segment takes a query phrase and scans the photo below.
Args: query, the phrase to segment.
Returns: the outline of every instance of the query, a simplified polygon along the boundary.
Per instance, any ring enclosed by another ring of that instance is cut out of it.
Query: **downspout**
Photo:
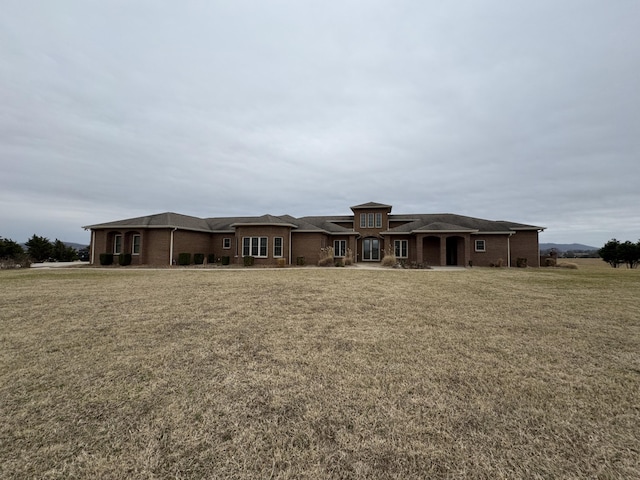
[[[537,230],[537,237],[538,253],[537,260],[538,268],[541,267],[540,258],[540,250],[539,233],[544,230]]]
[[[95,235],[95,230],[91,230],[92,237],[91,244],[91,255],[90,264],[93,265],[94,265],[95,257]]]
[[[510,240],[511,236],[515,233],[512,232],[510,233],[509,234],[507,239],[508,243],[508,266],[510,269],[511,265],[511,261],[510,244]]]
[[[179,229],[176,227],[171,231],[170,242],[170,252],[169,265],[172,266],[173,264],[173,260],[174,240],[174,232]]]

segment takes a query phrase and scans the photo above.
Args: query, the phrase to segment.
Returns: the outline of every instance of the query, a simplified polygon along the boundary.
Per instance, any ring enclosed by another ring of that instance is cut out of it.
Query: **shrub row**
[[[112,265],[114,262],[114,257],[118,256],[117,257],[117,261],[120,266],[129,266],[132,262],[132,253],[127,253],[116,255],[109,253],[101,253],[99,256],[100,265],[105,266]]]
[[[215,254],[208,254],[206,257],[208,264],[214,264],[220,261],[222,265],[230,265],[230,256],[224,256],[217,258]],[[184,266],[191,264],[191,253],[180,253],[178,256],[178,264]],[[198,265],[203,265],[205,259],[205,254],[201,253],[194,253],[193,256],[193,264]]]

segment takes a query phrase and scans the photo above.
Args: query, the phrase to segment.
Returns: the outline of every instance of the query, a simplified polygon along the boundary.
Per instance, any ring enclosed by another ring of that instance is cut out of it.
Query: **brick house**
[[[516,266],[516,259],[526,259],[529,266],[539,266],[539,233],[545,228],[506,221],[494,221],[453,214],[390,214],[393,206],[372,202],[351,207],[352,215],[294,217],[287,215],[279,216],[200,218],[173,213],[164,213],[82,227],[91,231],[90,263],[97,264],[101,253],[125,254],[130,252],[133,265],[176,265],[180,253],[212,255],[217,259],[229,256],[230,263],[242,264],[244,256],[252,256],[256,265],[275,265],[278,261],[294,265],[302,258],[308,266],[318,263],[321,248],[332,246],[338,259],[351,250],[355,262],[379,262],[387,251],[393,251],[399,260],[414,264],[434,266],[488,266],[501,260],[505,266]]]

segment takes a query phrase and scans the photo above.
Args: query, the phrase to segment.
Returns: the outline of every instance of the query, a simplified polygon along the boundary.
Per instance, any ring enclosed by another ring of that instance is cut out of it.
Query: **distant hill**
[[[63,240],[63,242],[67,247],[71,247],[77,250],[79,250],[90,247],[88,246],[90,245],[81,244],[70,242],[64,242]]]
[[[577,243],[567,244],[544,243],[540,243],[540,251],[549,250],[554,248],[561,253],[569,251],[594,251],[600,248]]]

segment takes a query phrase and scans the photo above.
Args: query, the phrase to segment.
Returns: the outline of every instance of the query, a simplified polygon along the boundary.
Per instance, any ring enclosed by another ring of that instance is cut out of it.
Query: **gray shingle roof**
[[[295,228],[298,226],[291,222],[287,221],[280,217],[278,217],[271,215],[267,214],[257,217],[248,217],[242,220],[237,221],[230,224],[231,227],[245,225],[266,225],[287,226]]]
[[[308,231],[316,231],[337,234],[354,234],[355,232],[351,229],[343,227],[332,222],[331,220],[344,221],[348,218],[352,218],[352,216],[338,218],[334,216],[311,216],[309,217],[303,217],[295,221],[302,221],[303,223],[312,228]]]
[[[357,228],[346,228],[336,223],[355,220],[353,215],[335,216],[311,216],[296,218],[289,215],[274,216],[269,214],[250,217],[235,217],[201,218],[170,212],[163,213],[86,226],[85,229],[126,228],[178,228],[187,230],[211,232],[233,232],[236,226],[245,225],[274,225],[289,226],[296,232],[314,232],[331,234],[350,235],[357,234]],[[390,223],[407,222],[382,233],[391,234],[409,234],[413,232],[435,232],[439,231],[456,232],[502,233],[520,230],[544,230],[541,227],[506,221],[495,221],[447,213],[441,214],[407,214],[389,215]],[[389,206],[372,202],[351,208],[376,208]]]
[[[523,229],[539,230],[543,227],[538,227],[527,225],[508,222],[496,221],[447,213],[443,214],[392,215],[390,215],[390,222],[414,218],[411,222],[389,229],[388,233],[409,233],[417,231],[449,231],[489,233],[507,233],[513,229],[510,225],[519,226]]]
[[[210,231],[210,227],[206,220],[201,218],[170,212],[163,213],[120,220],[105,223],[86,226],[82,228],[89,229],[114,228],[179,228],[188,230],[205,231]]]

